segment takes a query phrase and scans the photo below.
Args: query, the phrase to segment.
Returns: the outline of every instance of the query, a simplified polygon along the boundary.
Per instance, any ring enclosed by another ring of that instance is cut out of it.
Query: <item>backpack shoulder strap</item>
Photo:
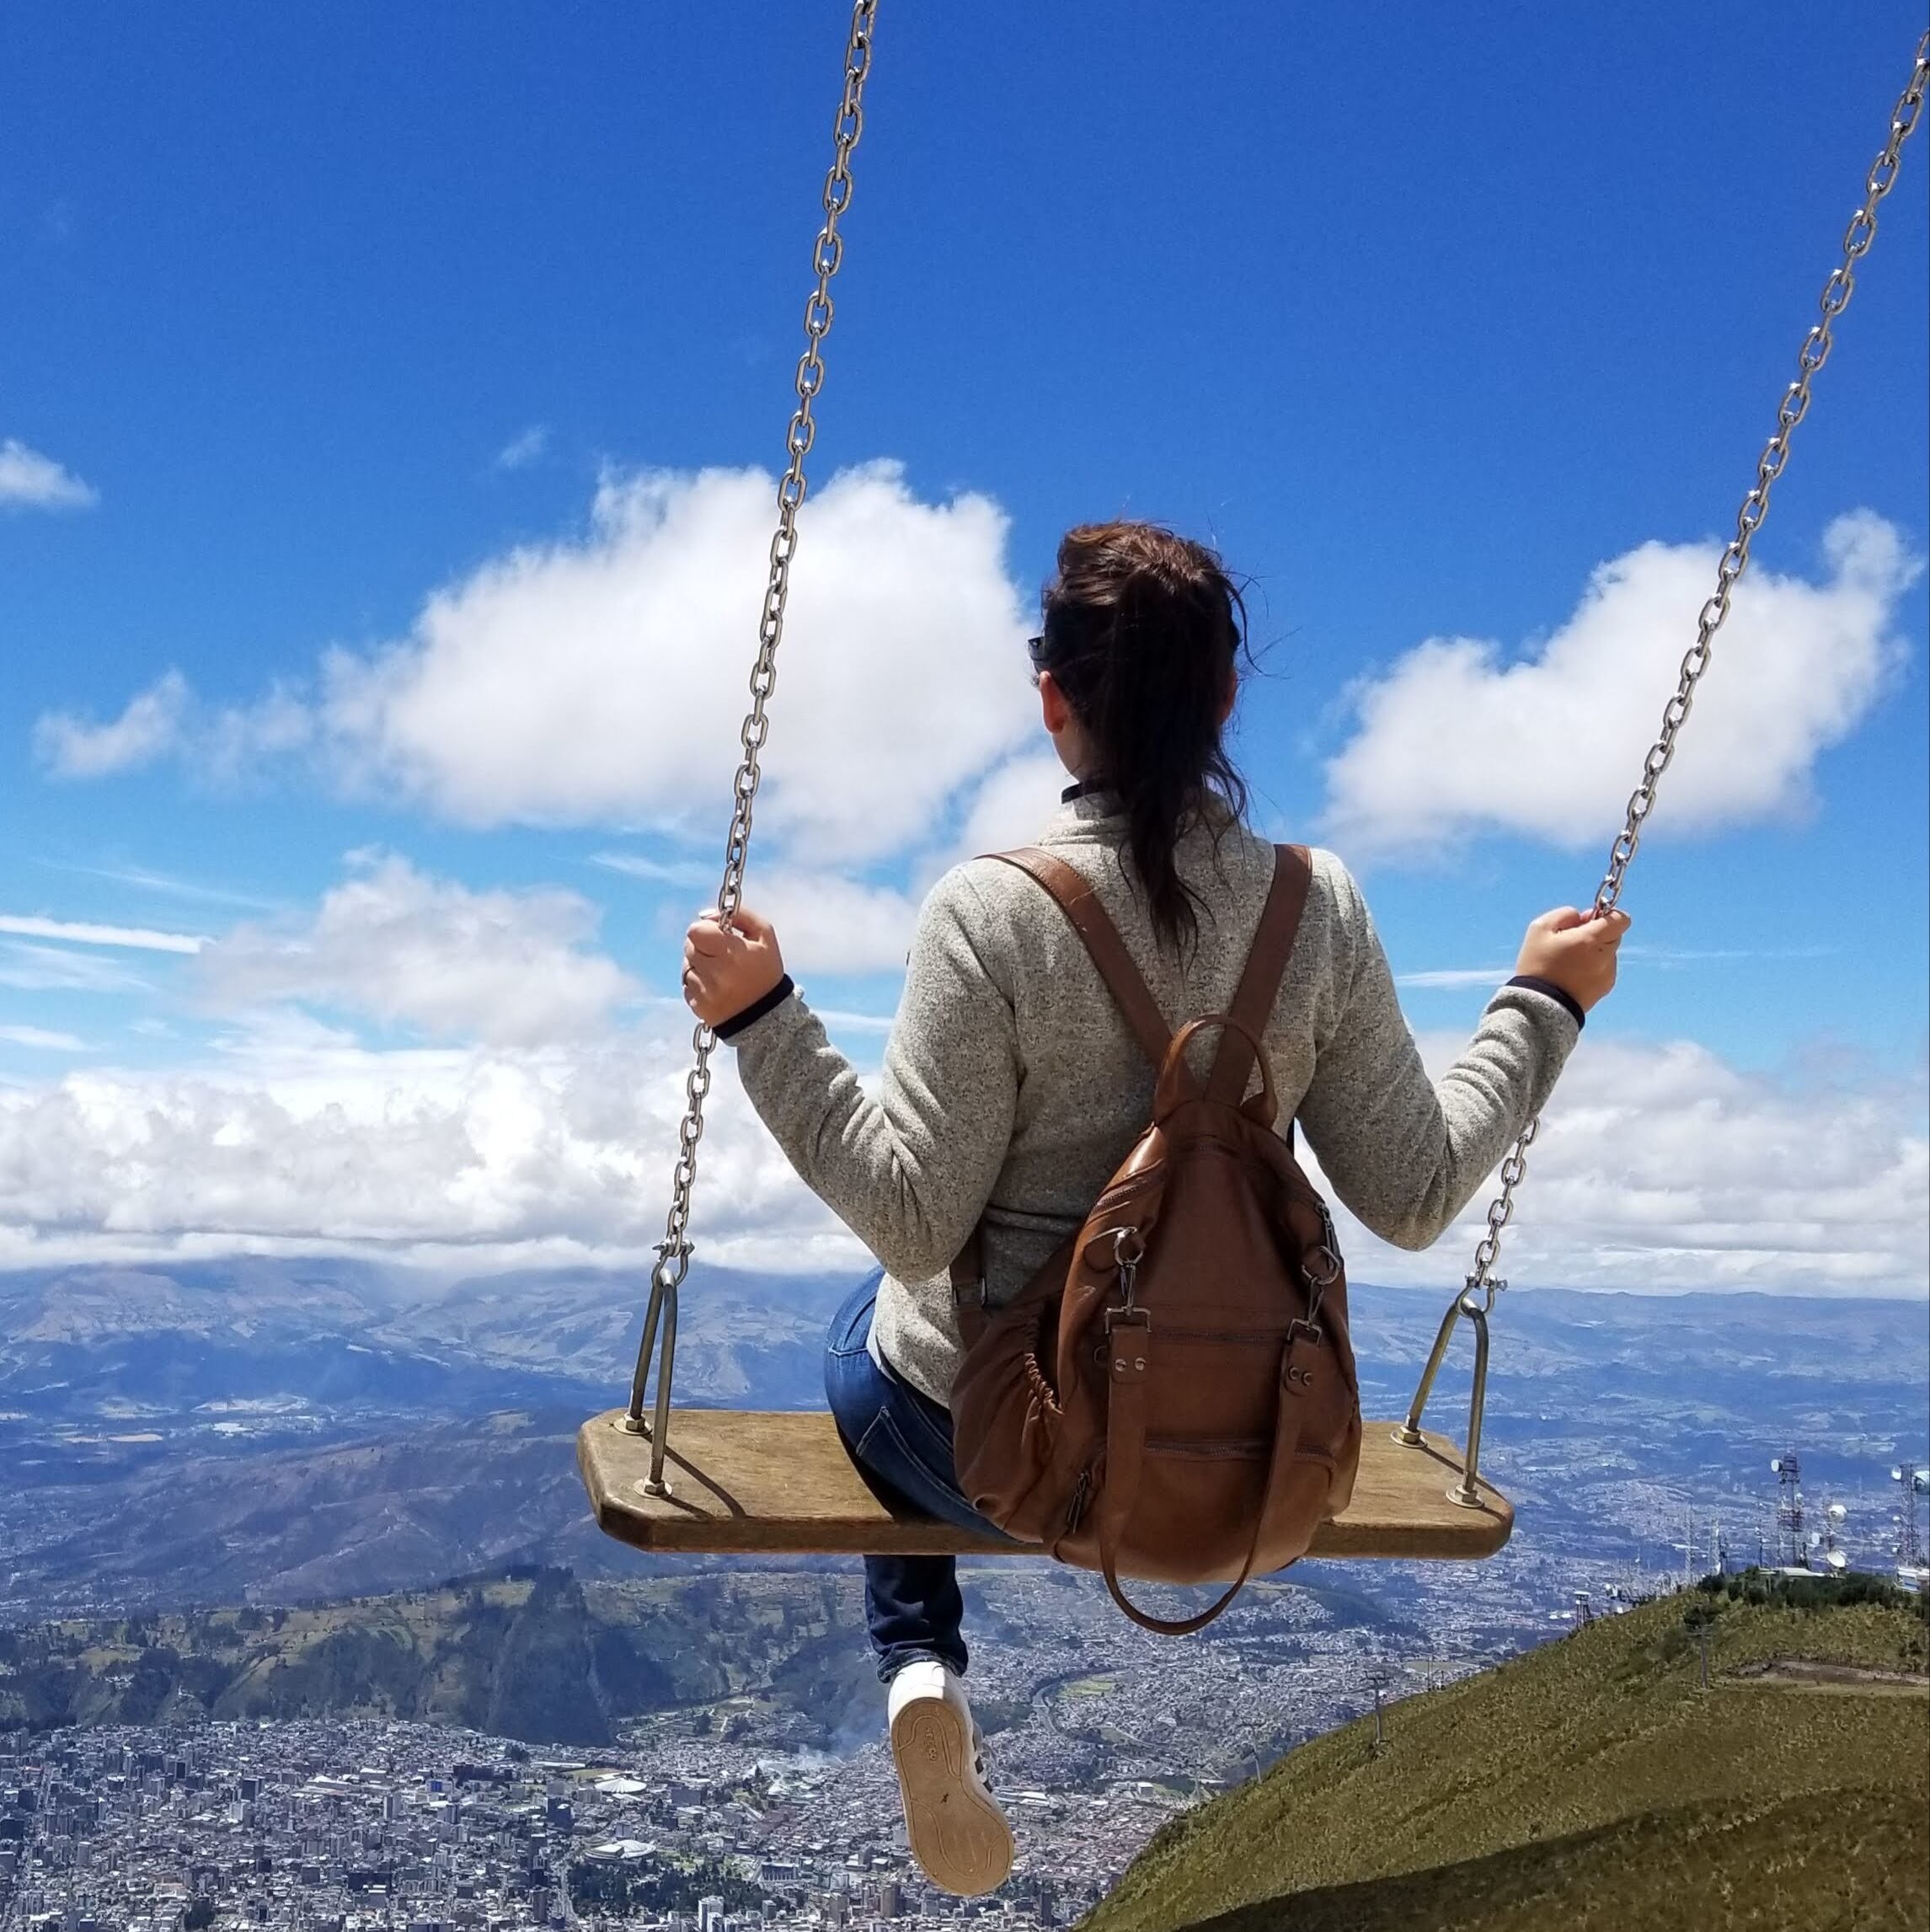
[[[1307,848],[1301,845],[1279,845],[1270,891],[1228,1015],[1255,1043],[1261,1042],[1296,939],[1311,883],[1311,860]],[[1253,1071],[1254,1054],[1241,1030],[1223,1029],[1206,1090],[1210,1099],[1236,1105],[1241,1102]]]
[[[1078,934],[1139,1044],[1157,1072],[1163,1066],[1173,1033],[1093,887],[1067,861],[1036,846],[990,855],[1028,874],[1057,902]]]

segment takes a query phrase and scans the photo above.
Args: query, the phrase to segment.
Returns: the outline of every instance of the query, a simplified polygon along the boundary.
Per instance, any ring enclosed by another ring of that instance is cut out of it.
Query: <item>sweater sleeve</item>
[[[924,1281],[946,1270],[979,1219],[1008,1151],[1020,1074],[1011,993],[993,978],[974,935],[986,930],[979,899],[963,868],[941,880],[922,908],[876,1099],[873,1098],[800,997],[794,993],[733,1037],[741,1080],[754,1107],[805,1182],[838,1215],[895,1279]]]
[[[1525,985],[1505,986],[1491,1000],[1468,1046],[1437,1084],[1430,1079],[1400,1008],[1391,969],[1359,889],[1344,870],[1334,867],[1347,950],[1339,1012],[1330,1037],[1318,1047],[1314,1074],[1298,1116],[1340,1201],[1372,1232],[1402,1249],[1425,1249],[1446,1229],[1548,1097],[1580,1031],[1576,1020],[1555,997]]]

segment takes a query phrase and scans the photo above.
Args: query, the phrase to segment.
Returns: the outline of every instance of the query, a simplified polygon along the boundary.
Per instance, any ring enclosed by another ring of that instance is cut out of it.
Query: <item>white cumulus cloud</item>
[[[660,1231],[688,1047],[682,1027],[614,1035],[592,1046],[537,1051],[472,1046],[372,1052],[313,1022],[270,1016],[229,1037],[205,1066],[171,1071],[88,1071],[36,1089],[0,1087],[0,1266],[99,1256],[219,1253],[282,1247],[429,1258],[453,1250],[645,1261]],[[701,1159],[701,1237],[707,1256],[739,1265],[793,1268],[854,1263],[851,1238],[794,1180],[738,1090],[724,1062],[712,1098]]]
[[[1501,1275],[1523,1285],[1661,1290],[1721,1289],[1922,1294],[1930,1278],[1930,1141],[1923,1131],[1922,1067],[1906,1078],[1871,1073],[1822,1086],[1739,1070],[1692,1041],[1646,1045],[1584,1039],[1562,1077],[1528,1158],[1528,1175],[1505,1240]],[[1425,1257],[1385,1249],[1342,1211],[1343,1244],[1361,1278],[1403,1285],[1439,1282],[1446,1296],[1463,1277],[1494,1188],[1491,1176],[1453,1227]],[[1460,1036],[1427,1035],[1421,1041],[1429,1066],[1441,1072],[1465,1045]]]
[[[861,973],[904,969],[919,906],[912,896],[890,886],[873,886],[833,873],[778,868],[762,872],[747,882],[746,901],[771,922],[777,933],[788,969],[799,972]]]
[[[196,964],[206,1001],[222,1010],[291,1003],[368,1016],[385,1024],[410,1026],[435,1039],[470,1039],[500,1046],[528,1046],[589,1036],[608,1024],[612,1009],[639,994],[638,986],[607,956],[585,949],[597,926],[596,910],[579,896],[559,889],[476,891],[424,875],[397,854],[353,856],[350,876],[325,895],[312,919],[298,923],[247,923],[207,946]]]
[[[57,462],[13,437],[0,441],[0,508],[56,511],[87,509],[99,503],[99,492]]]
[[[776,483],[759,469],[606,478],[581,537],[514,549],[430,596],[407,636],[371,650],[330,649],[311,683],[279,682],[252,703],[216,711],[169,672],[104,724],[64,710],[43,716],[35,732],[41,761],[60,777],[98,778],[176,756],[203,779],[291,764],[350,789],[376,787],[463,824],[596,825],[716,839],[728,805],[768,566]],[[1006,516],[982,495],[922,502],[894,463],[879,462],[836,474],[803,508],[757,811],[761,849],[817,869],[943,848],[962,801],[1009,796],[1013,781],[1002,770],[1035,728],[1019,590],[1005,572]]]
[[[1048,753],[1018,757],[989,774],[973,796],[946,864],[1031,843],[1057,807],[1069,777],[1056,756]]]
[[[1646,543],[1597,568],[1577,609],[1540,647],[1510,662],[1492,640],[1430,639],[1355,693],[1358,729],[1326,768],[1329,830],[1354,852],[1432,847],[1479,831],[1502,830],[1572,846],[1607,839],[1618,825],[1713,579],[1719,546]],[[1658,823],[1697,830],[1800,813],[1810,803],[1812,767],[1820,753],[1847,736],[1871,707],[1904,648],[1891,629],[1900,596],[1921,570],[1893,525],[1862,511],[1836,519],[1825,537],[1826,578],[1815,583],[1753,566],[1739,588],[1676,759],[1663,782]]]
[[[973,855],[1030,842],[1056,810],[1067,775],[1055,757],[1021,754],[994,767],[977,786],[961,788],[956,803],[957,826],[912,853],[904,868],[909,888],[819,865],[755,857],[746,880],[746,900],[777,927],[788,967],[800,972],[867,973],[896,971],[904,966],[923,894],[948,867]],[[693,859],[664,859],[648,854],[607,851],[592,855],[592,864],[630,877],[687,891],[692,912],[715,891],[719,867]]]
[[[329,741],[348,768],[404,787],[441,814],[466,822],[640,823],[712,829],[727,795],[765,581],[775,484],[763,472],[715,470],[606,481],[584,539],[515,551],[430,598],[409,638],[372,656],[337,650],[327,662],[323,704]],[[821,861],[869,858],[914,843],[956,789],[975,779],[1023,739],[1029,715],[1018,593],[1003,571],[1004,514],[981,495],[930,505],[914,498],[897,467],[880,463],[836,475],[803,511],[759,813],[767,827]]]
[[[0,1086],[0,1266],[99,1256],[228,1252],[280,1244],[420,1259],[457,1250],[644,1262],[660,1228],[687,1052],[687,1024],[669,1008],[651,1008],[641,1025],[545,1048],[478,1045],[376,1051],[297,1015],[254,1017],[192,1069],[83,1069],[37,1085]],[[1820,1089],[1740,1071],[1696,1046],[1586,1042],[1548,1108],[1503,1266],[1516,1284],[1644,1290],[1738,1287],[1811,1293],[1924,1293],[1930,1171],[1918,1083],[1870,1076]],[[866,1260],[853,1239],[797,1180],[743,1099],[729,1054],[719,1056],[702,1151],[696,1232],[706,1255],[743,1266],[860,1268]],[[1377,1243],[1342,1215],[1342,1243],[1357,1280],[1452,1289],[1465,1270],[1487,1191],[1430,1254],[1409,1256]],[[1430,1064],[1452,1056],[1461,1040],[1429,1039]]]

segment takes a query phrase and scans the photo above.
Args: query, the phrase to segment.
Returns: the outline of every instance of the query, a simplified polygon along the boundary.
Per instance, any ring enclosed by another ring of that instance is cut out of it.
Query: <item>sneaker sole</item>
[[[976,1788],[970,1775],[971,1743],[965,1725],[951,1705],[940,1698],[917,1698],[904,1707],[890,1726],[890,1744],[901,1788],[910,1848],[919,1865],[935,1885],[955,1896],[976,1897],[994,1891],[1009,1876],[1014,1859],[1014,1840],[1002,1812]]]

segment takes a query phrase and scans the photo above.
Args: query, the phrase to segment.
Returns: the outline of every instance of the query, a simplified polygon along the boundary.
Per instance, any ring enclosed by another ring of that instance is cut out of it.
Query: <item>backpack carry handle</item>
[[[1242,1038],[1251,1050],[1261,1078],[1261,1093],[1244,1104],[1243,1110],[1260,1126],[1271,1127],[1280,1110],[1270,1068],[1259,1041],[1246,1025],[1229,1014],[1204,1015],[1189,1022],[1174,1036],[1162,1064],[1152,1109],[1154,1121],[1162,1121],[1183,1100],[1197,1096],[1200,1089],[1184,1060],[1185,1050],[1194,1036],[1204,1030],[1216,1029]],[[1231,1104],[1240,1105],[1236,1095]]]

